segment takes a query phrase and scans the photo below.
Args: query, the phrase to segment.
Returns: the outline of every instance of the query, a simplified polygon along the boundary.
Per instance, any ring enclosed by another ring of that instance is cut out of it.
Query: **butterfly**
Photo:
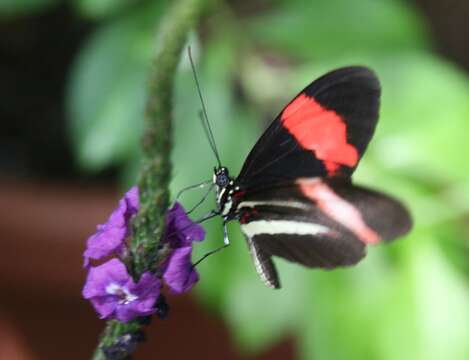
[[[366,246],[390,241],[404,235],[410,230],[412,223],[409,213],[400,202],[387,195],[352,183],[351,177],[368,145],[377,124],[381,89],[375,73],[366,67],[354,66],[334,70],[315,80],[300,92],[280,113],[265,131],[249,153],[238,176],[231,177],[228,169],[221,164],[206,115],[205,129],[218,161],[218,166],[214,168],[212,184],[216,189],[217,214],[223,218],[224,223],[234,220],[238,220],[245,237],[257,272],[266,285],[272,288],[280,288],[280,282],[273,258],[279,257],[306,267],[329,269],[355,265],[366,256]],[[225,246],[229,244],[225,226]],[[199,89],[202,105],[205,113],[205,106]]]

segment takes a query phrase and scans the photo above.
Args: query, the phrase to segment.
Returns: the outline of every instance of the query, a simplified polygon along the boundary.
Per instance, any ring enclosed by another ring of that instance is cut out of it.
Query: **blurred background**
[[[190,296],[170,297],[171,313],[168,321],[155,320],[147,330],[148,341],[138,349],[135,359],[171,358],[176,359],[305,359],[320,360],[469,359],[469,140],[469,47],[469,3],[465,0],[274,0],[231,1],[224,2],[191,36],[210,117],[223,162],[236,175],[252,145],[269,122],[294,95],[317,76],[340,65],[363,64],[375,69],[383,86],[381,116],[374,139],[356,173],[354,181],[401,197],[411,210],[416,224],[411,234],[389,246],[371,248],[368,257],[355,268],[330,272],[311,271],[277,260],[283,286],[282,291],[269,290],[258,280],[237,223],[229,224],[232,247],[200,264],[201,280]],[[143,0],[0,0],[0,359],[88,359],[104,324],[79,294],[86,274],[81,267],[85,240],[116,206],[120,194],[136,181],[139,164],[139,147],[149,65],[158,40],[157,26],[172,2]],[[176,80],[172,192],[211,177],[215,161],[196,114],[200,107],[185,53]],[[209,236],[197,249],[197,256],[222,243],[222,228],[218,219],[205,224]],[[183,199],[186,206],[193,204],[201,194],[191,194]]]

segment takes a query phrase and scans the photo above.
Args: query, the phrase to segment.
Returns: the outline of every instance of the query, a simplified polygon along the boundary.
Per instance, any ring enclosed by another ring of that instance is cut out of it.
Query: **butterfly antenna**
[[[206,123],[202,110],[200,110],[198,114],[199,116],[200,121],[206,136],[209,142],[209,144],[213,152],[217,158],[218,162],[219,164],[220,162],[220,161],[217,155],[217,151],[216,146],[211,137],[208,129]]]
[[[202,108],[202,111],[200,115],[204,130],[217,160],[219,167],[222,167],[220,157],[218,152],[213,134],[208,117],[206,107],[203,98],[200,85],[193,60],[191,51],[191,47],[189,45],[188,50],[188,55],[190,62],[197,90],[200,100]]]

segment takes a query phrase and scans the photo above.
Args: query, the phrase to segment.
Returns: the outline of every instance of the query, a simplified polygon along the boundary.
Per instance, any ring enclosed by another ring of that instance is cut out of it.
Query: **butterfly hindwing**
[[[358,263],[366,254],[366,246],[393,239],[407,232],[411,225],[410,215],[400,203],[384,194],[352,185],[347,181],[329,181],[318,178],[303,179],[290,183],[246,192],[237,206],[240,216],[241,227],[248,240],[250,247],[254,246],[269,262],[271,256],[278,256],[290,261],[309,267],[316,267],[330,269],[337,267],[348,266]],[[265,277],[256,266],[265,282]]]
[[[262,281],[269,287],[277,289],[280,288],[280,284],[276,268],[272,260],[272,255],[263,250],[260,245],[251,238],[246,237],[248,244],[249,249],[256,269]]]
[[[237,179],[238,184],[250,187],[254,186],[292,180],[302,177],[330,177],[351,175],[373,134],[378,116],[380,89],[379,82],[372,71],[363,67],[348,67],[333,71],[314,81],[294,98],[281,112],[261,137],[251,151]]]
[[[412,221],[409,213],[405,207],[398,201],[391,196],[359,186],[351,186],[348,184],[340,182],[333,182],[328,185],[335,192],[339,198],[344,199],[347,203],[352,204],[360,214],[364,222],[379,235],[380,241],[391,241],[403,236],[410,231],[412,225]]]
[[[384,241],[391,241],[407,233],[412,225],[410,215],[404,206],[398,201],[388,195],[359,186],[352,185],[350,181],[346,181],[339,179],[298,179],[295,184],[306,201],[310,201],[326,216],[353,233],[356,238],[366,244],[374,244]]]

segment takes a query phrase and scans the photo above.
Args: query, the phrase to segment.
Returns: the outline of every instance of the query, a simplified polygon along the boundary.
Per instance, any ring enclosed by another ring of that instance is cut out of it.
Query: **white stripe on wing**
[[[244,201],[240,203],[239,203],[238,207],[239,209],[245,207],[250,207],[252,208],[258,206],[272,206],[292,208],[304,210],[309,210],[311,207],[306,204],[296,201],[285,201],[269,200],[265,200],[263,201]]]
[[[256,220],[241,225],[241,227],[248,237],[253,237],[257,235],[264,234],[274,235],[277,234],[285,234],[308,235],[314,235],[330,233],[332,230],[325,226],[319,224],[295,221],[293,220]]]

